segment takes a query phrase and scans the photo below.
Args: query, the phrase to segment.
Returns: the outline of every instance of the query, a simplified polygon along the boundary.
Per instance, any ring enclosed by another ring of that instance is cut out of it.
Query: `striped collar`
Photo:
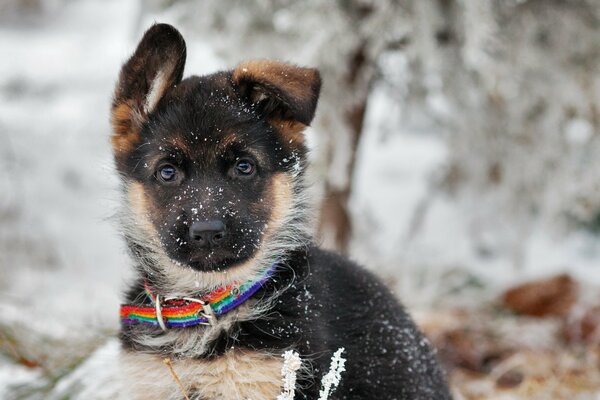
[[[165,297],[152,293],[146,281],[145,284],[145,292],[152,305],[142,306],[129,304],[121,305],[120,312],[121,324],[128,325],[143,324],[147,325],[158,326],[165,330],[169,328],[194,326],[199,325],[212,325],[216,323],[217,318],[240,305],[257,292],[272,275],[278,263],[274,264],[252,279],[242,284],[233,283],[215,290],[199,298],[183,297]]]

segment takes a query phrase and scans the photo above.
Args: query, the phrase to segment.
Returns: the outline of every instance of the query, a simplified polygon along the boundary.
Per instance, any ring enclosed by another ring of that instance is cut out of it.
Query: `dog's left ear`
[[[166,24],[156,24],[146,31],[135,52],[122,67],[116,87],[112,108],[111,120],[113,128],[112,142],[116,155],[120,156],[128,153],[141,139],[140,132],[141,128],[166,93],[181,81],[186,59],[186,45],[182,36],[173,26]]]
[[[314,116],[320,92],[321,80],[318,70],[309,68],[304,68],[271,60],[256,60],[243,62],[236,67],[232,74],[232,80],[240,95],[245,98],[251,103],[256,105],[261,113],[272,122],[279,123],[287,122],[287,125],[301,123],[304,127],[310,124]]]

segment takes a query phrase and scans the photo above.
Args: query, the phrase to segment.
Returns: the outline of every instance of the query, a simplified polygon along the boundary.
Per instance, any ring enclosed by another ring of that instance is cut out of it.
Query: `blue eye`
[[[175,180],[176,180],[177,174],[177,170],[174,166],[170,165],[165,165],[161,167],[160,168],[158,172],[158,176],[162,181],[167,182],[171,182]]]
[[[255,171],[255,167],[252,161],[247,159],[242,159],[237,161],[234,167],[235,168],[235,172],[239,175],[246,176],[248,176],[252,175]]]

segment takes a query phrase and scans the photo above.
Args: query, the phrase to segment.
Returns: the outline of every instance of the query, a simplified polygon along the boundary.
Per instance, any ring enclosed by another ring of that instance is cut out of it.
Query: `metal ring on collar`
[[[156,313],[156,317],[159,325],[163,331],[167,331],[167,327],[165,323],[162,315],[162,311],[160,295],[157,294],[156,297],[155,305]]]

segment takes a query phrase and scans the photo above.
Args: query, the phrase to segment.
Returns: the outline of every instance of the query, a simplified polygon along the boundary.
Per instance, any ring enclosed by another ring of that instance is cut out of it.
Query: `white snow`
[[[6,364],[0,363],[0,398],[5,399],[9,398],[21,387],[32,387],[34,388],[40,384],[41,371],[18,365]]]
[[[103,400],[116,400],[121,399],[125,400],[122,383],[120,379],[123,375],[120,373],[118,359],[120,350],[120,344],[116,338],[110,340],[91,354],[82,364],[59,381],[47,398],[50,399],[60,399],[69,398],[73,400],[84,400],[88,399]]]

